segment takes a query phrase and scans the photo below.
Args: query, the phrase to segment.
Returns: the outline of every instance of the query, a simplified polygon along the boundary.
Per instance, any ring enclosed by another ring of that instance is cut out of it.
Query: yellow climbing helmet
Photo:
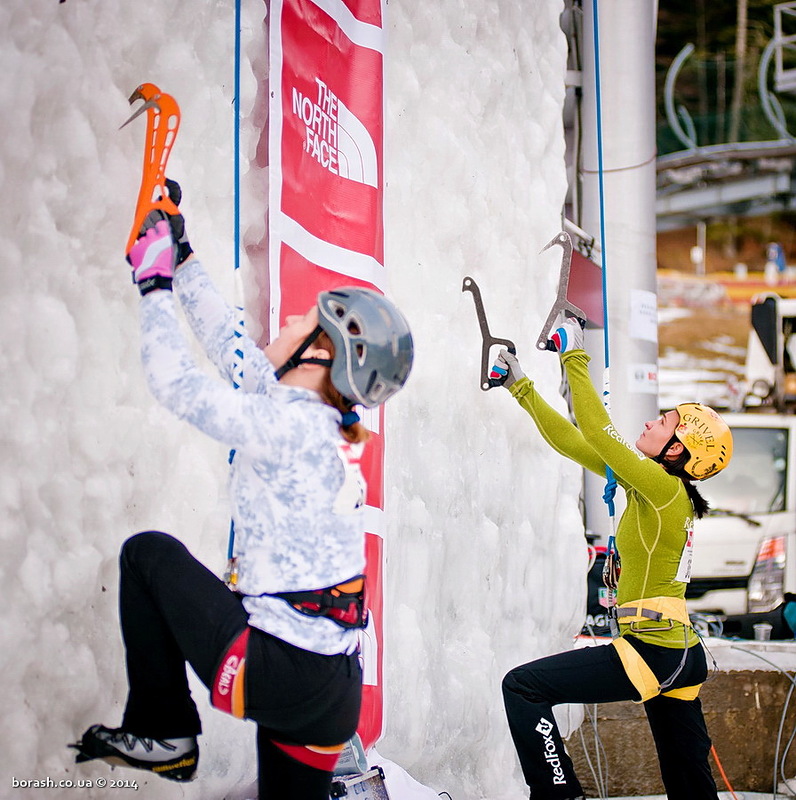
[[[690,457],[684,467],[685,471],[698,480],[704,480],[716,474],[729,465],[733,451],[733,440],[730,428],[717,412],[707,406],[697,403],[684,403],[675,407],[680,419],[674,433],[675,437],[689,450]]]

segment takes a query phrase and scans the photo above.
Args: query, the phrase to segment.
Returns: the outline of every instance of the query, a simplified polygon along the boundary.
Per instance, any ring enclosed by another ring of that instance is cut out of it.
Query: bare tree
[[[748,0],[737,0],[737,14],[736,37],[736,66],[731,109],[730,129],[728,138],[730,142],[737,142],[739,137],[744,88],[747,44],[747,22]]]

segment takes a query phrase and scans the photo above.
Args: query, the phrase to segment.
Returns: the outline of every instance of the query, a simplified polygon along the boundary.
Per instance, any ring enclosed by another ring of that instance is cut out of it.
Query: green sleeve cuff
[[[510,393],[515,399],[520,400],[533,390],[533,383],[527,376],[523,376],[508,387]]]
[[[566,352],[561,355],[561,360],[565,365],[567,361],[574,357],[577,357],[582,359],[588,364],[591,360],[589,355],[582,349],[578,349]]]

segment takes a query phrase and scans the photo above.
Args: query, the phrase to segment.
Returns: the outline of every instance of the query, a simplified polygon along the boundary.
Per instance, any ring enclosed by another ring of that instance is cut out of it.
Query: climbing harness
[[[642,702],[660,694],[686,700],[695,699],[702,684],[693,686],[670,689],[684,667],[688,656],[688,645],[689,635],[692,628],[685,600],[681,598],[661,596],[630,601],[614,608],[614,615],[620,626],[628,625],[631,631],[649,630],[664,631],[673,629],[676,623],[683,625],[684,645],[681,660],[674,672],[664,681],[660,682],[641,656],[623,635],[613,639],[612,643],[616,648],[628,676],[642,698],[638,702]],[[633,627],[640,623],[645,623],[646,628]],[[660,626],[650,627],[649,623],[660,623]]]
[[[270,593],[265,593],[256,596],[276,597],[285,601],[296,611],[309,617],[326,617],[344,629],[366,628],[368,621],[368,611],[365,575],[359,575],[347,581],[324,589],[303,591]]]
[[[620,624],[629,624],[635,630],[632,626],[638,623],[661,622],[667,625],[654,630],[668,630],[674,627],[674,623],[677,622],[690,627],[691,623],[688,614],[685,600],[681,598],[661,596],[652,598],[631,601],[615,607],[615,614]]]
[[[638,652],[630,643],[626,637],[618,637],[612,641],[611,646],[615,647],[627,675],[629,679],[640,695],[640,699],[635,703],[643,703],[656,696],[661,695],[682,700],[694,700],[698,695],[702,684],[672,689],[670,688],[683,669],[689,652],[687,647],[683,649],[683,655],[680,663],[673,674],[661,683]],[[686,642],[689,628],[685,627]]]

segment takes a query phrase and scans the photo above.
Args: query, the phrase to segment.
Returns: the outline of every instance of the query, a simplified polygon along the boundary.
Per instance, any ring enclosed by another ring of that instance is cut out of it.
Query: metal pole
[[[610,341],[610,404],[612,418],[619,433],[633,445],[646,422],[659,414],[657,375],[658,351],[657,332],[655,178],[655,3],[636,0],[599,0],[599,29],[605,247],[609,260],[606,271]],[[593,32],[594,26],[592,3],[584,3],[583,148],[582,161],[583,217],[577,223],[588,232],[600,231],[600,215]],[[587,473],[585,497],[587,527],[605,539],[609,532],[608,516],[602,498],[604,479]],[[587,349],[592,357],[591,374],[597,388],[603,385],[603,331],[587,331]],[[624,504],[619,492],[616,499],[618,508]]]
[[[706,273],[706,230],[707,226],[704,220],[697,221],[697,246],[699,255],[699,259],[696,265],[696,274],[703,277]]]

